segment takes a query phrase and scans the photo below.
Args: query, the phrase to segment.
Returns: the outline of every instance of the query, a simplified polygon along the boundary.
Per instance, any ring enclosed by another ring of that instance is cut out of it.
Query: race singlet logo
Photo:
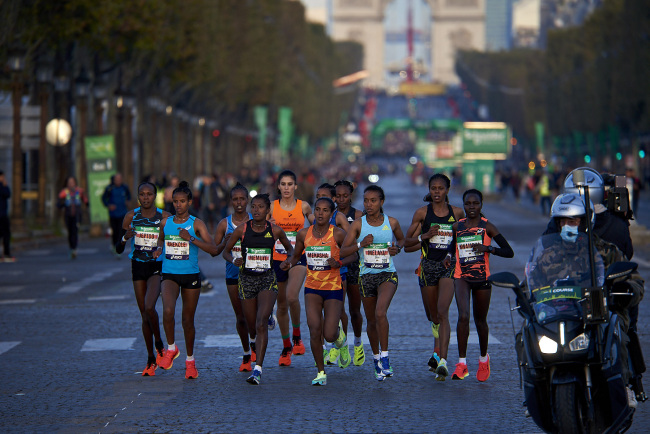
[[[452,224],[439,224],[438,234],[429,240],[429,247],[435,249],[446,250],[451,243],[453,238]]]
[[[159,227],[136,226],[134,229],[135,233],[134,242],[134,249],[138,251],[153,252],[157,247],[157,242],[159,234]]]
[[[237,259],[242,258],[241,243],[241,241],[237,241],[235,245],[233,247],[231,251],[232,257],[233,255],[233,260]]]
[[[255,272],[263,272],[271,268],[271,262],[272,250],[269,248],[247,248],[247,252],[245,265],[244,265],[247,270]]]
[[[484,257],[484,253],[478,253],[474,252],[474,246],[483,244],[482,237],[481,235],[467,235],[463,236],[458,236],[458,246],[459,260],[461,264],[476,262],[482,261]]]
[[[384,269],[389,268],[390,264],[390,256],[388,251],[389,243],[373,243],[363,249],[364,259],[364,263],[365,267],[375,269]]]
[[[307,261],[307,266],[309,270],[317,271],[321,271],[330,270],[331,268],[327,262],[327,261],[331,256],[331,246],[307,246],[305,250]]]
[[[287,252],[280,240],[278,239],[275,244],[275,251],[280,254],[286,255],[288,253]],[[287,237],[291,243],[291,244],[294,248],[296,243],[297,232],[293,231],[287,231],[286,233]]]
[[[165,258],[169,260],[188,260],[190,251],[190,245],[189,241],[183,240],[180,236],[176,235],[165,235]]]

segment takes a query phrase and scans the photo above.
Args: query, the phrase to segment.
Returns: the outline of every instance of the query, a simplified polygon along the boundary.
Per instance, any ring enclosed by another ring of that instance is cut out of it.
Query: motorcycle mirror
[[[499,272],[501,273],[492,274],[489,279],[492,284],[499,287],[509,288],[513,289],[519,287],[519,280],[515,274],[508,272]]]
[[[573,171],[573,181],[574,187],[583,187],[587,185],[584,170],[580,169],[577,169]]]
[[[637,270],[638,264],[633,262],[614,262],[608,269],[606,275],[606,280],[611,281],[631,274]]]

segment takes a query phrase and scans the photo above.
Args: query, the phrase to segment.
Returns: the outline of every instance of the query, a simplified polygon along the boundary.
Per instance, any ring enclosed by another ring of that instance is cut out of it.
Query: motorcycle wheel
[[[555,386],[554,408],[556,420],[557,433],[570,434],[581,434],[585,432],[586,418],[583,412],[584,408],[582,404],[582,396],[577,392],[575,383],[559,384]]]

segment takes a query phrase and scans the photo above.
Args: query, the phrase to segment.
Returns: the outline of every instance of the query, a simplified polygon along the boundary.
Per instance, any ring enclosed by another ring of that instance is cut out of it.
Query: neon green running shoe
[[[436,324],[431,321],[430,323],[433,336],[437,339],[438,337],[439,339],[439,330],[440,324]]]
[[[350,365],[351,361],[351,358],[348,345],[344,345],[340,350],[340,355],[338,361],[338,366],[341,368],[346,368]]]
[[[336,348],[331,348],[327,357],[327,364],[330,365],[336,365],[340,354],[340,350]]]
[[[312,380],[312,385],[317,386],[325,386],[327,383],[327,377],[324,371],[320,371],[316,377],[316,378]]]
[[[354,346],[354,357],[353,362],[355,366],[360,366],[364,364],[365,360],[365,354],[363,344],[361,344],[357,346]]]
[[[347,338],[342,326],[342,322],[340,320],[339,322],[339,333],[338,337],[334,343],[333,344],[335,348],[339,349],[345,345]]]

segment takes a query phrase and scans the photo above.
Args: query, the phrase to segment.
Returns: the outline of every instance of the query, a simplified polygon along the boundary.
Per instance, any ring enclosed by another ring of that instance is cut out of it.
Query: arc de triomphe
[[[459,49],[475,49],[483,51],[485,46],[485,0],[427,0],[431,11],[431,75],[433,80],[446,84],[454,84],[459,82],[454,70],[455,53]],[[385,68],[384,53],[385,36],[384,29],[385,8],[392,0],[332,0],[332,37],[336,40],[352,40],[362,44],[365,52],[364,66],[369,72],[368,85],[384,86],[384,72]]]

